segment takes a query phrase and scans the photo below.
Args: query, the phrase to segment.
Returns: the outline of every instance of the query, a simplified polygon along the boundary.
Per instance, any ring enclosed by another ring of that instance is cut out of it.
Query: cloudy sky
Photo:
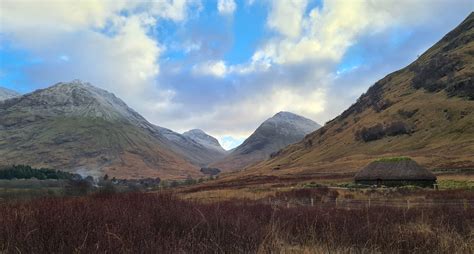
[[[0,0],[0,85],[24,93],[49,86],[58,82],[82,79],[114,93],[153,123],[180,132],[193,128],[200,128],[217,137],[227,149],[240,143],[265,119],[282,110],[301,114],[322,124],[336,116],[355,101],[359,95],[380,78],[408,64],[463,20],[474,8],[474,1],[470,0],[202,0],[113,1],[104,0]]]

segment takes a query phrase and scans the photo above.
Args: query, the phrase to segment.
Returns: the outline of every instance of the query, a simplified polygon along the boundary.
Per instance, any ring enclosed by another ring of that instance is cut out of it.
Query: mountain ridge
[[[182,135],[190,138],[204,146],[209,147],[207,148],[212,149],[224,154],[227,152],[220,144],[218,140],[212,136],[200,129],[191,129],[191,130],[184,132]]]
[[[1,87],[0,88],[0,101],[16,97],[20,96],[21,94],[13,90],[7,88]]]
[[[169,129],[154,125],[158,133],[163,136],[170,141],[169,145],[170,149],[174,151],[183,156],[189,161],[194,164],[200,167],[203,167],[225,156],[225,150],[222,151],[206,145],[186,135],[180,134]]]
[[[240,145],[232,150],[232,152],[222,160],[211,164],[211,166],[227,171],[233,171],[242,169],[252,164],[268,158],[273,153],[283,148],[304,138],[304,136],[320,127],[320,125],[310,119],[288,112],[281,111],[265,121]]]
[[[428,168],[465,168],[474,166],[474,111],[474,13],[471,13],[463,22],[420,56],[417,60],[405,67],[386,76],[374,84],[351,106],[320,129],[306,136],[302,141],[289,146],[273,155],[270,160],[260,163],[239,174],[232,176],[238,178],[247,175],[291,175],[295,177],[317,175],[326,172],[336,173],[355,172],[375,158],[386,156],[410,156]]]
[[[44,114],[50,116],[54,116],[67,114],[69,116],[82,117],[103,118],[107,120],[126,120],[136,125],[140,125],[143,127],[151,127],[150,123],[113,94],[97,87],[93,86],[89,83],[78,80],[74,80],[70,82],[59,82],[47,88],[37,90],[5,103],[5,105],[12,105],[31,108],[31,113]],[[54,110],[48,111],[48,106],[54,107]]]
[[[89,83],[78,80],[74,80],[70,82],[60,82],[44,89],[39,89],[26,95],[2,102],[2,107],[6,109],[8,108],[9,114],[4,114],[2,120],[5,127],[11,126],[23,122],[27,123],[45,119],[58,118],[68,118],[78,122],[81,119],[88,119],[93,122],[101,122],[101,120],[108,122],[112,125],[121,125],[125,126],[132,125],[151,136],[155,143],[170,152],[180,157],[197,168],[204,166],[223,157],[225,151],[221,151],[211,148],[183,135],[163,127],[152,124],[112,93],[94,86]]]
[[[152,176],[152,177],[177,178],[198,177],[202,176],[199,170],[202,157],[208,164],[212,159],[205,147],[177,133],[189,146],[190,151],[180,143],[175,142],[165,134],[174,132],[150,123],[113,94],[78,80],[70,82],[61,82],[47,88],[37,90],[19,97],[0,102],[0,152],[4,155],[0,160],[0,164],[27,164],[39,167],[49,167],[74,171],[78,171],[97,176],[107,173],[111,176],[136,178]]]

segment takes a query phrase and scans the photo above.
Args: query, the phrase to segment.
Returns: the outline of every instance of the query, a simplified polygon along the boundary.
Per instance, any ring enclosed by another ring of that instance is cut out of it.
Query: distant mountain
[[[211,150],[214,150],[222,154],[226,154],[226,150],[222,147],[217,139],[209,135],[203,131],[199,129],[193,129],[182,134],[185,136],[189,138],[206,147]]]
[[[168,140],[168,147],[195,165],[203,167],[224,157],[226,152],[219,144],[217,140],[201,131],[202,132],[199,136],[196,131],[187,132],[182,134],[177,133],[173,131],[162,127],[156,126],[157,131],[162,135]],[[212,139],[217,142],[217,146],[213,143]]]
[[[153,125],[119,99],[109,92],[79,81],[75,81],[68,83],[59,83],[51,87],[8,100],[0,102],[0,160],[0,164],[26,164],[36,167],[48,167],[99,176],[106,173],[112,176],[130,178],[151,177],[174,178],[185,178],[189,176],[202,176],[198,167],[172,149],[173,145],[163,134],[160,128]]]
[[[276,152],[285,147],[301,140],[308,134],[320,128],[322,126],[311,120],[289,112],[280,112],[275,115],[264,122],[256,129],[254,133],[222,160],[212,164],[210,166],[227,171],[240,170],[252,164],[269,158],[271,154]]]
[[[17,92],[6,88],[0,87],[0,101],[16,97],[20,96],[22,94],[17,93]]]
[[[449,33],[412,63],[403,69],[393,72],[377,82],[350,107],[323,127],[307,136],[300,142],[286,148],[274,155],[272,159],[248,169],[247,173],[253,172],[259,175],[283,175],[287,177],[294,176],[297,180],[301,176],[317,176],[325,172],[356,172],[373,159],[388,156],[410,156],[427,168],[441,168],[445,169],[474,167],[474,13],[471,13],[459,26]]]

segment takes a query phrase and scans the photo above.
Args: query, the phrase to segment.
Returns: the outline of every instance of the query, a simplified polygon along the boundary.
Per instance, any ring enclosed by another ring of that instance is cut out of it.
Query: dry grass
[[[416,89],[414,83],[419,72],[413,66],[429,67],[429,63],[441,56],[448,56],[463,63],[461,67],[451,71],[446,70],[448,75],[432,76],[441,79],[445,76],[452,76],[461,79],[469,79],[474,71],[474,58],[472,52],[474,48],[474,41],[470,40],[460,46],[444,50],[445,46],[451,43],[458,36],[471,36],[473,32],[472,27],[463,27],[464,31],[442,40],[416,60],[412,65],[388,75],[379,81],[357,100],[348,110],[329,122],[322,128],[308,135],[302,141],[284,148],[272,159],[252,166],[247,170],[239,172],[229,178],[235,181],[254,175],[315,175],[322,172],[356,172],[373,160],[382,157],[409,156],[427,169],[444,168],[474,168],[474,102],[465,98],[450,97],[448,91],[438,91],[428,92],[423,89]],[[370,142],[357,139],[358,131],[378,125],[388,126],[398,121],[410,128],[410,133],[393,136],[386,135]],[[382,108],[378,104],[388,101],[387,105]]]
[[[348,253],[473,253],[473,228],[474,208],[440,206],[435,208],[404,208],[374,207],[367,209],[346,209],[333,206],[317,207],[288,207],[243,200],[235,200],[207,204],[181,200],[171,195],[147,194],[122,194],[79,198],[48,199],[25,202],[0,204],[0,252],[9,253],[131,253],[302,253],[319,253],[323,252]]]
[[[442,174],[437,176],[438,180],[442,180],[440,181],[446,180],[463,181],[474,181],[474,174]]]
[[[211,202],[229,200],[236,199],[259,200],[265,198],[269,196],[273,196],[276,194],[276,190],[269,189],[269,188],[262,187],[260,188],[253,188],[231,189],[221,189],[204,191],[187,193],[180,195],[181,198],[189,200],[197,200],[205,202]]]

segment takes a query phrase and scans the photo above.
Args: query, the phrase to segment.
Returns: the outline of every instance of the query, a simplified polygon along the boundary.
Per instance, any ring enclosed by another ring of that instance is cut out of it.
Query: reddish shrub
[[[454,252],[469,252],[473,249],[464,243],[472,241],[471,229],[474,221],[474,209],[457,207],[441,207],[426,209],[405,209],[382,207],[349,210],[332,207],[312,207],[280,208],[255,202],[243,201],[234,201],[206,204],[184,201],[170,195],[138,194],[113,194],[79,198],[49,199],[37,200],[26,203],[12,203],[0,204],[0,253],[70,253],[74,252],[89,253],[122,253],[126,252],[151,253],[254,253],[259,251],[278,252],[283,246],[274,243],[279,241],[289,245],[325,246],[329,248],[346,247],[361,252],[365,250],[408,253],[415,251],[421,253],[437,253],[450,250]],[[300,197],[309,194],[330,194],[330,190],[314,189],[301,192],[297,191],[288,194]],[[412,225],[425,225],[429,230],[420,230]],[[448,238],[442,239],[447,233],[451,234]]]

